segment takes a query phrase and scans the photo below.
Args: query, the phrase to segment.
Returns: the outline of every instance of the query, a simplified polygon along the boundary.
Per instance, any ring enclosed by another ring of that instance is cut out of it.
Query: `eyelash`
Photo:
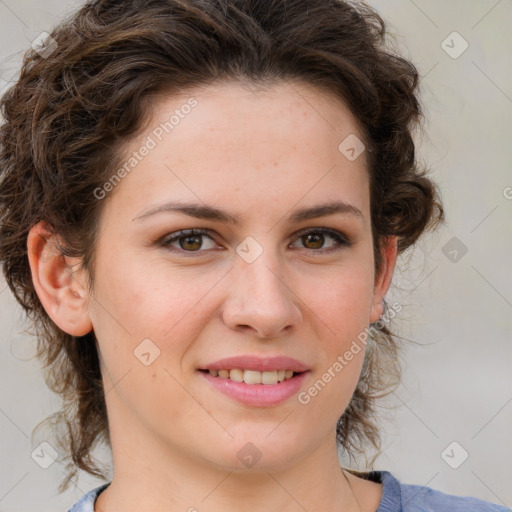
[[[310,228],[296,235],[297,239],[309,234],[318,234],[327,235],[333,239],[336,243],[335,246],[325,249],[306,249],[307,253],[324,254],[340,250],[353,244],[343,233],[327,228]],[[160,240],[159,244],[169,251],[175,253],[181,253],[188,256],[188,254],[192,255],[198,253],[209,251],[207,250],[187,251],[183,249],[172,248],[170,244],[183,238],[195,236],[205,236],[214,241],[209,230],[201,229],[189,229],[185,230],[182,230],[165,237]]]

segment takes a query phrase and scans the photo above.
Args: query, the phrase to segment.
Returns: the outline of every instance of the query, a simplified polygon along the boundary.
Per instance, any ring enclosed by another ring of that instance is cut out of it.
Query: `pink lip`
[[[216,389],[229,396],[241,403],[246,405],[263,407],[277,405],[284,402],[297,393],[303,384],[304,381],[309,371],[295,375],[293,378],[272,385],[260,384],[249,384],[241,383],[225,378],[215,377],[206,372],[200,372],[202,376],[210,382]],[[220,367],[220,369],[228,369],[229,365]],[[244,369],[252,369],[247,366],[243,366]],[[271,364],[275,366],[273,358]],[[286,365],[285,365],[287,369],[293,369]],[[284,365],[279,367],[283,369]]]
[[[262,371],[292,370],[295,372],[304,372],[310,369],[307,365],[295,359],[289,357],[283,356],[270,357],[264,358],[256,356],[246,355],[241,356],[236,356],[219,360],[213,363],[208,364],[200,369],[211,370],[236,369]]]

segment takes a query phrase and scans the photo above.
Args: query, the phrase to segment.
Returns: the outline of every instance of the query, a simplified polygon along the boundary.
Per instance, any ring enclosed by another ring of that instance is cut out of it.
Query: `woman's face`
[[[236,83],[219,83],[193,93],[160,100],[146,129],[125,148],[125,166],[104,204],[96,246],[95,288],[87,312],[98,340],[113,446],[122,444],[156,457],[173,455],[228,468],[285,466],[298,458],[334,445],[336,422],[350,401],[358,380],[364,356],[364,346],[349,360],[344,356],[359,336],[382,312],[380,304],[394,265],[394,250],[384,254],[388,272],[375,276],[370,217],[369,178],[358,139],[363,139],[356,121],[345,106],[331,97],[300,83],[276,84],[266,91],[252,92]],[[285,370],[303,372],[279,384]],[[271,384],[253,384],[236,381],[262,378]],[[180,234],[189,229],[201,230],[201,234]],[[237,356],[241,361],[220,361]]]

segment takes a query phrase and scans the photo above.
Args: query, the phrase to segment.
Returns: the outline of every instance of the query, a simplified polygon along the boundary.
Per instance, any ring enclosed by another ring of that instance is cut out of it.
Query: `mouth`
[[[250,385],[262,384],[265,385],[275,385],[291,379],[305,372],[297,372],[292,370],[284,369],[269,371],[261,371],[246,369],[235,368],[231,369],[200,369],[199,371],[206,373],[215,378],[229,380],[240,383],[244,383]]]
[[[268,407],[280,405],[293,397],[305,384],[312,369],[309,364],[288,356],[282,355],[266,356],[258,355],[245,354],[224,358],[213,362],[205,363],[197,369],[199,373],[214,389],[236,401],[247,406]]]
[[[257,407],[272,407],[282,404],[297,394],[304,385],[310,370],[301,371],[285,370],[270,370],[260,371],[249,369],[230,368],[232,369],[199,369],[198,373],[217,391],[233,400],[246,406]]]

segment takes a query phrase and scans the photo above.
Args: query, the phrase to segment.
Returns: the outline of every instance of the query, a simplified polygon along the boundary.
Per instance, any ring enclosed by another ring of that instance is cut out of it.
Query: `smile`
[[[274,385],[286,380],[293,378],[295,372],[292,370],[260,371],[244,369],[229,369],[213,370],[206,370],[211,376],[223,379],[228,379],[239,383],[243,382],[250,385],[260,384],[269,385]]]
[[[298,393],[304,385],[305,380],[310,372],[306,371],[297,373],[289,370],[267,371],[262,372],[251,370],[231,369],[233,370],[199,370],[198,372],[215,390],[237,402],[247,406],[260,407],[268,407],[280,405],[288,400]],[[277,375],[281,376],[284,371],[284,379],[280,382]],[[264,379],[268,384],[262,383]]]

